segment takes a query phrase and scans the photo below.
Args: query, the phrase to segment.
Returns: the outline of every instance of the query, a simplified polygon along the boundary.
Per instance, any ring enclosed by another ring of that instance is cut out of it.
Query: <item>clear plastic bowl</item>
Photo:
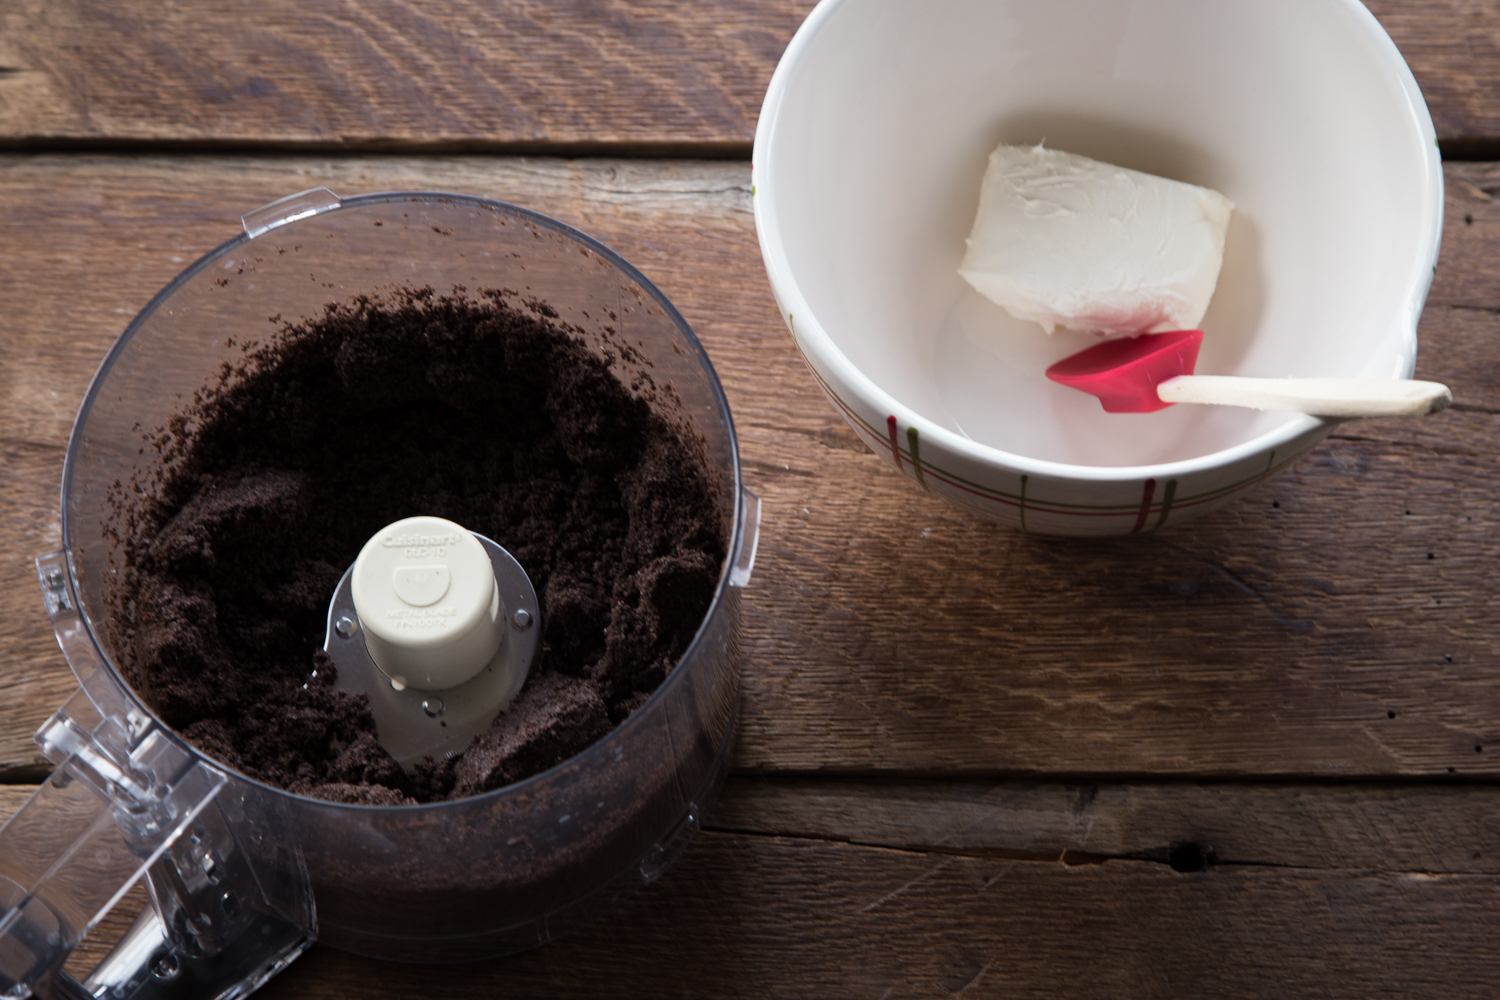
[[[206,911],[191,879],[213,869],[230,881],[236,911],[254,910],[291,945],[278,946],[287,961],[311,938],[367,956],[418,962],[462,961],[513,953],[570,932],[658,876],[682,849],[723,782],[737,714],[739,589],[748,581],[758,523],[758,501],[742,489],[736,440],[725,396],[704,350],[678,312],[644,276],[599,242],[544,216],[501,203],[452,194],[402,192],[340,199],[319,188],[271,205],[245,218],[245,233],[196,262],[156,296],[114,345],[95,378],[75,424],[66,459],[62,496],[63,552],[38,561],[54,622],[89,702],[76,697],[38,736],[65,774],[83,774],[113,797],[116,823],[137,859],[101,877],[128,880],[147,868],[168,947],[210,954],[214,948],[183,929],[236,921]],[[680,404],[671,414],[701,435],[718,478],[729,554],[705,621],[673,672],[641,709],[592,747],[540,775],[476,797],[436,804],[386,807],[335,804],[295,795],[224,768],[170,734],[122,680],[103,622],[107,584],[121,557],[107,530],[107,492],[155,455],[140,450],[142,430],[157,428],[241,350],[226,343],[268,338],[271,316],[288,320],[321,315],[324,304],[367,292],[423,284],[439,290],[513,288],[546,301],[598,347],[605,321],[640,354],[613,361],[625,384],[642,371],[674,390]],[[156,834],[131,833],[119,818],[120,789],[90,756],[129,761],[167,790],[189,787],[181,775],[197,773],[222,784],[195,807],[181,805]],[[86,926],[92,905],[55,877],[46,884],[0,866],[14,896],[53,897],[50,910]],[[35,852],[62,851],[71,833],[46,823],[47,795],[62,796],[55,780],[0,835],[33,838]],[[271,948],[246,976],[275,972]],[[57,720],[91,734],[75,747]],[[88,985],[125,979],[116,969],[98,974]],[[0,892],[0,916],[15,905]],[[88,928],[62,931],[63,944]]]

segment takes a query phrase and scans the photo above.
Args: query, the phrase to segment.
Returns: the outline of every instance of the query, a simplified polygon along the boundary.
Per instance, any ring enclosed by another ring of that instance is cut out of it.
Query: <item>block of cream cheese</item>
[[[991,154],[960,274],[976,289],[1018,318],[1039,322],[1049,334],[1058,325],[1102,335],[1125,335],[1198,327],[1217,283],[1233,202],[1216,191],[1045,148],[1002,145]]]

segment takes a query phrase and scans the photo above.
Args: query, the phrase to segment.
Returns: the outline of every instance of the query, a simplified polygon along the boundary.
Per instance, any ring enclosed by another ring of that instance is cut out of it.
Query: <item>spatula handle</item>
[[[1439,383],[1411,380],[1351,378],[1262,378],[1185,375],[1166,380],[1157,386],[1158,397],[1165,402],[1231,405],[1267,410],[1298,412],[1320,417],[1347,418],[1386,416],[1421,416],[1444,409],[1452,403],[1451,390]]]

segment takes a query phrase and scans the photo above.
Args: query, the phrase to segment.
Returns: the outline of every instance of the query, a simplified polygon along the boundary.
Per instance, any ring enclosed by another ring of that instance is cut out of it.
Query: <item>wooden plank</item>
[[[211,24],[190,6],[135,0],[14,0],[0,9],[0,141],[11,147],[66,141],[163,141],[341,149],[662,150],[747,153],[763,94],[779,56],[812,4],[809,0],[719,0],[691,3],[644,0],[581,2],[451,0],[276,0],[217,9]],[[1471,150],[1500,137],[1500,12],[1492,0],[1369,0],[1370,7],[1404,53],[1425,93],[1441,138]]]
[[[1486,261],[1493,261],[1500,252],[1500,174],[1500,163],[1450,163],[1445,165],[1445,210],[1443,244],[1428,304],[1492,312],[1500,308],[1500,276]]]
[[[411,995],[440,986],[445,996],[648,997],[856,997],[956,995],[1053,998],[1335,996],[1482,997],[1500,977],[1494,942],[1496,880],[1493,876],[1333,873],[1238,867],[1183,876],[1162,865],[1125,861],[1080,867],[896,851],[843,844],[705,833],[672,872],[615,913],[564,941],[504,960],[445,968],[381,965],[326,949],[316,949],[266,987],[266,998]]]
[[[1476,153],[1492,159],[1498,151],[1495,142],[1500,130],[1500,6],[1490,0],[1455,0],[1439,3],[1413,3],[1408,0],[1365,0],[1366,5],[1396,42],[1418,82],[1446,152]]]
[[[1462,308],[1429,303],[1418,328],[1419,350],[1416,378],[1439,380],[1448,385],[1454,394],[1454,407],[1461,411],[1492,413],[1500,412],[1500,310]]]
[[[782,50],[812,4],[803,0],[722,0],[688,3],[647,0],[555,3],[550,0],[511,0],[503,5],[475,0],[278,0],[216,9],[211,23],[190,5],[100,0],[15,0],[0,9],[0,132],[11,146],[58,140],[163,140],[364,149],[410,147],[544,147],[726,150],[746,157],[763,93]]]
[[[511,159],[347,159],[121,158],[93,156],[0,156],[0,243],[14,263],[0,278],[0,292],[8,306],[0,331],[8,348],[0,370],[0,406],[6,406],[3,438],[62,447],[89,378],[108,346],[153,292],[199,255],[238,232],[238,215],[279,196],[320,184],[342,193],[405,188],[460,190],[522,203],[564,219],[613,244],[657,279],[679,305],[691,299],[698,308],[691,320],[700,332],[722,328],[787,349],[735,356],[769,367],[766,381],[785,386],[774,397],[754,391],[742,405],[770,404],[769,418],[792,418],[860,452],[864,447],[805,390],[802,369],[778,327],[763,322],[774,315],[754,237],[747,166],[666,161]],[[1449,306],[1480,314],[1500,310],[1500,278],[1487,262],[1500,258],[1500,203],[1485,190],[1500,192],[1500,168],[1491,164],[1448,164],[1445,241],[1422,332],[1422,376],[1453,382],[1461,405],[1470,405],[1498,385],[1484,316],[1434,315],[1432,306]],[[793,397],[800,403],[794,415],[784,408]]]
[[[401,996],[441,989],[445,996],[577,996],[851,996],[971,994],[1031,997],[1483,996],[1500,971],[1493,942],[1497,877],[1404,863],[1464,859],[1442,843],[1479,836],[1492,861],[1496,835],[1492,788],[1147,785],[1088,787],[737,780],[677,866],[639,896],[572,937],[509,959],[440,968],[392,965],[316,948],[266,987],[264,997]],[[1224,862],[1190,874],[1155,861],[1052,856],[1051,847],[1081,840],[1118,846],[1169,835],[1171,818],[1221,825],[1225,837],[1275,850],[1282,862]],[[1000,854],[1025,835],[1048,848],[1028,859]],[[0,817],[18,802],[24,789],[0,787]],[[96,960],[107,930],[72,965],[78,971]],[[1294,867],[1321,851],[1331,866]],[[1234,831],[1236,809],[1250,831]]]
[[[62,452],[59,448],[0,440],[0,549],[0,584],[8,593],[0,602],[0,671],[0,781],[37,780],[51,769],[32,740],[32,734],[77,686],[63,658],[44,611],[31,557],[61,547],[57,483],[60,479]],[[1,799],[0,814],[8,815]],[[0,358],[0,373],[6,369]]]
[[[749,657],[739,767],[760,770],[918,771],[959,775],[1072,774],[1494,775],[1500,766],[1500,678],[1493,674],[1497,598],[1489,579],[1496,556],[1497,424],[1492,312],[1500,303],[1487,271],[1500,214],[1477,197],[1473,225],[1451,210],[1435,303],[1424,318],[1422,374],[1457,384],[1464,408],[1417,423],[1350,423],[1297,467],[1226,510],[1150,539],[1097,543],[1031,538],[979,521],[922,494],[894,475],[843,426],[803,369],[772,305],[756,250],[744,164],[474,159],[138,159],[15,156],[0,159],[0,253],[13,264],[0,276],[0,424],[7,438],[5,498],[18,515],[0,519],[0,654],[16,685],[0,703],[0,770],[33,760],[28,734],[55,706],[66,676],[36,607],[29,558],[52,544],[58,463],[72,415],[98,359],[129,316],[184,264],[234,232],[238,213],[269,198],[321,182],[342,193],[405,187],[451,188],[521,201],[602,236],[649,274],[692,322],[715,361],[733,405],[750,483],[766,500],[761,555],[748,601]],[[1489,183],[1489,166],[1449,164],[1449,191]]]
[[[1500,874],[1500,788],[1491,783],[1215,781],[1037,781],[733,775],[703,821],[704,829],[725,833],[841,842],[901,850],[999,857],[1074,865],[1128,859],[1170,864],[1173,846],[1194,844],[1205,866],[1257,865],[1326,870],[1367,870],[1393,873]],[[35,790],[34,785],[0,785],[0,824]]]
[[[831,840],[899,849],[1003,856],[1076,864],[1132,859],[1172,863],[1175,846],[1179,868],[1207,864],[1284,866],[1323,870],[1360,869],[1400,872],[1500,874],[1500,789],[1488,784],[1423,784],[1244,782],[1039,782],[739,776],[732,778],[704,826],[721,831]]]
[[[879,492],[864,457],[841,452],[791,466],[805,477],[765,480],[766,516],[792,523],[773,531],[757,584],[758,639],[770,639],[773,656],[750,678],[739,767],[966,773],[1393,774],[1492,772],[1500,694],[1493,672],[1495,598],[1485,579],[1495,552],[1491,417],[1454,414],[1421,427],[1385,427],[1379,440],[1352,426],[1283,476],[1232,507],[1142,543],[1030,539],[973,520],[921,495]]]

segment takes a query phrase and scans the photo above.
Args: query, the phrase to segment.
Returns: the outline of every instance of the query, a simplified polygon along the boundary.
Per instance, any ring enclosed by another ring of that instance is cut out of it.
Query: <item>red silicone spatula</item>
[[[1348,378],[1258,378],[1193,375],[1203,335],[1202,330],[1185,330],[1106,341],[1055,363],[1045,371],[1048,378],[1099,397],[1105,411],[1113,413],[1149,413],[1180,402],[1243,406],[1265,410],[1291,411],[1332,418],[1424,415],[1442,410],[1453,402],[1449,388],[1439,383],[1411,380]]]

